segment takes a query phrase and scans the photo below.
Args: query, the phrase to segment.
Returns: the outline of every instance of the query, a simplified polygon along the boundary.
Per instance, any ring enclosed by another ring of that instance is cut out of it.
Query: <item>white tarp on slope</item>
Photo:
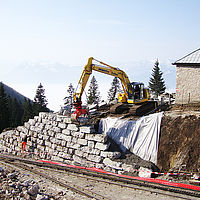
[[[109,117],[101,120],[99,126],[99,131],[105,134],[106,134],[116,142],[124,152],[127,150],[137,155],[143,159],[154,163],[157,164],[157,156],[159,137],[161,120],[163,115],[162,111],[161,113],[157,113],[142,117],[135,121],[126,120],[122,120],[118,118],[111,118]]]

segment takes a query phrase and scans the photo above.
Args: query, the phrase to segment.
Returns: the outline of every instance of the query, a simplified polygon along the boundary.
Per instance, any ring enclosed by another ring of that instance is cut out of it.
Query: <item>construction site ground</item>
[[[158,153],[158,162],[157,166],[150,162],[143,160],[139,157],[131,153],[122,154],[122,156],[114,161],[119,161],[124,163],[133,165],[137,170],[140,166],[153,170],[151,171],[170,172],[185,172],[199,175],[200,165],[200,142],[199,138],[200,130],[200,104],[196,104],[192,105],[172,105],[169,110],[164,112],[164,115],[162,119]],[[0,162],[0,199],[34,199],[38,200],[47,199],[89,199],[74,192],[67,190],[36,175],[30,172],[23,171]],[[154,198],[159,199],[180,199],[172,197],[158,194],[156,191],[152,192],[146,192],[138,190],[130,190],[122,188],[120,192],[118,187],[111,185],[107,185],[95,182],[89,182],[88,180],[78,179],[71,180],[73,179],[68,176],[52,170],[49,174],[54,177],[60,177],[74,183],[96,192],[101,193],[111,199],[150,199]],[[98,129],[98,123],[100,119],[108,116],[124,118],[125,119],[137,120],[139,117],[135,116],[131,113],[128,112],[120,114],[113,114],[109,113],[109,105],[98,111],[91,119],[91,123],[95,124],[95,129]],[[175,182],[190,183],[191,176],[172,176],[168,175],[160,176],[157,175],[154,177]],[[110,140],[111,144],[109,148],[110,151],[120,151],[119,147],[114,142]],[[130,175],[137,176],[139,172],[133,173],[126,173]],[[189,199],[195,199],[195,197],[189,197]],[[17,190],[18,187],[22,189]],[[30,167],[34,169],[36,167]]]

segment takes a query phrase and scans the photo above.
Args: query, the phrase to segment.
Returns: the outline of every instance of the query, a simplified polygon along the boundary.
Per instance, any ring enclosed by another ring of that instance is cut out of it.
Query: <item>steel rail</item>
[[[90,198],[92,199],[101,200],[110,200],[110,199],[95,192],[92,192],[92,191],[76,185],[75,184],[71,184],[65,180],[62,180],[60,177],[59,180],[48,175],[44,173],[39,172],[36,170],[31,169],[30,166],[23,164],[10,161],[7,159],[6,159],[2,162],[9,163],[11,165],[17,166],[18,168],[22,168],[22,169],[38,175],[51,181],[63,187],[71,190],[75,192]],[[60,181],[61,180],[63,181]]]
[[[85,179],[94,181],[99,182],[106,183],[110,185],[116,185],[122,187],[130,188],[131,189],[144,191],[152,193],[156,193],[161,195],[173,197],[187,200],[190,200],[191,198],[184,197],[171,194],[167,194],[162,192],[150,190],[146,189],[133,186],[123,184],[114,182],[112,182],[100,179],[100,178],[89,177],[84,175],[76,174],[68,172],[58,171],[54,169],[48,169],[48,170],[58,173],[67,173],[67,175],[74,176],[76,177]],[[46,168],[42,167],[40,168],[46,170]]]
[[[95,177],[99,177],[104,179],[108,179],[114,181],[123,182],[127,184],[132,184],[140,186],[149,187],[156,189],[163,190],[176,193],[192,196],[196,197],[200,197],[200,192],[189,189],[186,189],[164,185],[157,183],[150,183],[146,181],[142,180],[137,180],[123,177],[116,176],[109,174],[103,174],[99,172],[89,171],[85,169],[80,169],[74,168],[58,165],[51,164],[47,163],[43,163],[36,161],[26,159],[22,159],[17,157],[5,155],[0,155],[0,158],[6,158],[11,160],[14,161],[16,160],[21,161],[25,163],[32,164],[39,166],[47,167],[55,169],[64,170],[70,172],[86,175]]]

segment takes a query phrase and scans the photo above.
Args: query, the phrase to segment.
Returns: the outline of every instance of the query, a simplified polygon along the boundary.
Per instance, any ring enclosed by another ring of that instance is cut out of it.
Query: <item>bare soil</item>
[[[185,117],[179,116],[174,118],[169,116],[163,117],[161,125],[161,129],[159,145],[158,156],[158,166],[162,171],[177,170],[196,172],[199,172],[200,168],[200,138],[199,140],[200,132],[200,116],[196,115],[186,115]]]

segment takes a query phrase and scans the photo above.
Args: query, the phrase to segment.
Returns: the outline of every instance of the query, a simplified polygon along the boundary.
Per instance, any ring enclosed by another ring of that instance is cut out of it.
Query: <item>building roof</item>
[[[196,50],[180,59],[173,63],[173,65],[183,64],[187,64],[191,65],[195,64],[196,65],[200,65],[200,48]]]

